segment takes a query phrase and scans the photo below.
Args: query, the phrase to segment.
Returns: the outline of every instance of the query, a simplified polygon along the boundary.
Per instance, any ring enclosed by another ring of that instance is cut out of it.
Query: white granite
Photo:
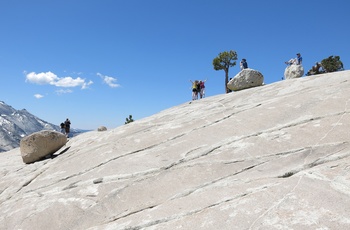
[[[210,97],[176,106],[149,117],[104,132],[92,131],[70,139],[66,145],[56,153],[56,157],[31,164],[23,164],[19,148],[0,154],[0,228],[8,230],[19,229],[25,230],[108,229],[145,229],[149,230],[172,229],[267,229],[300,229],[335,230],[350,229],[350,143],[350,70],[342,72],[292,79],[228,94]]]

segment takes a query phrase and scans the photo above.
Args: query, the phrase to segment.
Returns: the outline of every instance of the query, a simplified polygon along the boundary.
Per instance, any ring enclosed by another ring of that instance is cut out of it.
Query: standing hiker
[[[198,80],[195,80],[194,82],[190,80],[190,81],[192,84],[192,100],[197,100],[198,98],[198,93],[200,90],[199,84]]]
[[[62,135],[63,134],[65,134],[65,124],[63,121],[60,125]]]
[[[64,124],[65,124],[65,128],[66,136],[69,137],[70,129],[70,127],[71,123],[69,119],[67,118]]]
[[[205,82],[208,80],[205,80],[201,81],[203,80],[199,81],[200,90],[199,94],[200,92],[200,97],[201,99],[205,97]]]
[[[240,63],[240,68],[241,70],[249,68],[248,67],[248,65],[246,59],[243,58]]]

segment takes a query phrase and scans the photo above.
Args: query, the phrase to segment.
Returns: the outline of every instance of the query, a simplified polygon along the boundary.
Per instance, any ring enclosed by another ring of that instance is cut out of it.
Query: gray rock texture
[[[292,65],[287,66],[285,70],[284,75],[285,79],[290,79],[299,78],[303,76],[304,74],[304,69],[302,65],[296,65],[292,64]]]
[[[350,70],[335,73],[288,80],[227,94],[215,96],[173,107],[146,118],[103,132],[93,131],[81,134],[73,138],[50,159],[30,164],[22,164],[19,148],[0,154],[0,228],[6,230],[20,229],[25,230],[57,230],[76,229],[80,230],[121,229],[171,230],[178,229],[258,229],[263,230],[286,229],[350,229]]]
[[[54,153],[67,143],[67,138],[64,134],[54,131],[45,130],[43,131],[36,132],[32,134],[21,139],[20,144],[20,150],[22,158],[24,163],[32,163],[50,154]]]
[[[105,126],[102,126],[98,127],[97,131],[107,131],[107,128]]]
[[[263,85],[264,79],[263,75],[258,71],[257,70],[249,69],[244,69],[241,71],[233,78],[228,82],[227,86],[230,90],[237,91],[254,87]]]

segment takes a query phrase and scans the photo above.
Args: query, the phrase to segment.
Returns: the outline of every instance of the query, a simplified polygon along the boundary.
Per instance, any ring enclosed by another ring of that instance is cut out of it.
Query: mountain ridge
[[[61,130],[59,126],[46,121],[32,114],[26,109],[17,110],[3,101],[0,101],[0,153],[19,147],[20,140],[25,136],[32,134],[32,133],[44,130],[53,130],[59,132]],[[91,131],[82,129],[70,128],[70,137],[78,135],[84,132]]]
[[[23,137],[38,131],[43,130],[50,130],[61,131],[58,125],[54,125],[39,118],[29,112],[25,109],[17,110],[11,106],[6,104],[4,101],[0,101],[0,152],[8,151],[14,148],[19,147],[19,142]]]

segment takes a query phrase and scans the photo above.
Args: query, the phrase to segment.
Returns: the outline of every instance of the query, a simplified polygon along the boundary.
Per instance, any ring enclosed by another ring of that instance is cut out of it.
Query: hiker
[[[198,92],[200,92],[200,89],[198,80],[195,80],[194,82],[190,80],[190,81],[192,84],[192,100],[197,100],[198,98]]]
[[[323,67],[322,66],[320,62],[316,62],[314,66],[312,66],[312,68],[308,71],[306,75],[308,76],[322,73],[323,71],[319,69]]]
[[[201,99],[205,97],[205,83],[207,80],[207,79],[202,81],[200,79],[199,83],[200,91],[199,90],[200,94],[200,97]]]
[[[302,58],[300,53],[295,54],[297,55],[297,57],[293,59],[288,60],[290,61],[285,62],[285,64],[290,65],[302,65]]]
[[[248,65],[246,59],[243,58],[240,63],[240,68],[241,70],[249,68],[248,67]]]
[[[60,125],[62,135],[63,134],[65,134],[65,124],[63,121]]]
[[[70,129],[70,127],[71,123],[69,119],[67,118],[64,124],[65,124],[65,128],[66,136],[69,137]]]

